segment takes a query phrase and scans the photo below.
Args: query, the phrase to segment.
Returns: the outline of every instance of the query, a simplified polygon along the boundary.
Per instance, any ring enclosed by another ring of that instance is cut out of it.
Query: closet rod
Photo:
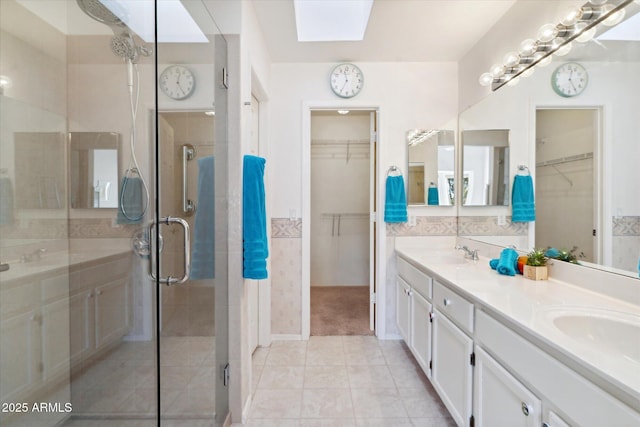
[[[560,164],[573,162],[581,160],[589,159],[593,158],[593,152],[592,152],[560,158],[536,163],[536,167],[540,167],[556,165]]]

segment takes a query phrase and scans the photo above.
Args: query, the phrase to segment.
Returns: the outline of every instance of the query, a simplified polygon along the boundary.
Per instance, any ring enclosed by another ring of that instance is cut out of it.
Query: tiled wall
[[[622,217],[614,217],[613,221],[612,244],[613,248],[612,261],[613,267],[622,269],[628,271],[636,271],[640,274],[639,268],[640,256],[640,216],[626,216]]]
[[[278,335],[301,335],[301,305],[302,247],[301,230],[302,224],[301,220],[291,220],[284,218],[274,218],[271,223],[272,229],[270,258],[271,256],[271,325],[272,333]]]

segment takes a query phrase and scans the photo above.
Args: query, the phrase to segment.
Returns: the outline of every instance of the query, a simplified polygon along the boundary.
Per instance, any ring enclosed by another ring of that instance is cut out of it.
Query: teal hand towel
[[[534,191],[532,177],[529,175],[516,175],[514,179],[512,194],[512,222],[528,222],[535,221],[535,214]]]
[[[384,217],[384,221],[388,223],[400,223],[407,222],[407,205],[404,181],[402,175],[397,176],[388,176],[386,180],[385,208]]]
[[[490,267],[494,270],[496,270],[499,262],[499,259],[491,259],[489,262]]]
[[[194,230],[193,251],[191,273],[191,279],[197,280],[204,279],[211,279],[215,277],[215,229],[214,204],[215,200],[214,185],[214,156],[209,156],[198,159],[198,173],[197,206],[195,213]]]
[[[251,279],[266,279],[268,275],[266,265],[266,259],[268,255],[264,178],[264,173],[266,160],[257,156],[245,155],[243,161],[243,277]]]
[[[437,187],[431,187],[429,188],[428,189],[428,205],[439,205],[439,198],[438,191]]]
[[[497,272],[504,275],[515,276],[517,269],[517,264],[518,254],[515,250],[510,248],[506,248],[501,251],[497,266],[496,268]]]
[[[117,219],[117,224],[133,224],[140,223],[144,216],[144,193],[142,181],[139,177],[131,177],[125,176],[122,181],[121,190],[120,202],[118,210]]]

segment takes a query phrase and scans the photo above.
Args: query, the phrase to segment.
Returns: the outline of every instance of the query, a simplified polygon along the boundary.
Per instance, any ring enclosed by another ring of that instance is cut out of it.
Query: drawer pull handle
[[[527,403],[523,402],[522,401],[521,408],[522,406],[522,411],[525,416],[529,416],[530,412],[530,407]]]
[[[450,300],[446,298],[443,301],[444,306],[446,307],[450,305],[451,304],[451,300]]]

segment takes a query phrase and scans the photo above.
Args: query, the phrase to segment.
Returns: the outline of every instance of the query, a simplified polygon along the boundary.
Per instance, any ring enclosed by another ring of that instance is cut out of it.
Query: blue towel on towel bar
[[[496,269],[497,272],[504,275],[515,276],[517,269],[517,265],[518,253],[514,249],[506,248],[501,251],[500,255]]]
[[[512,194],[512,222],[528,222],[535,221],[535,214],[534,191],[532,177],[529,175],[515,175],[514,180]]]
[[[144,190],[142,180],[138,177],[131,177],[125,176],[122,181],[120,201],[117,216],[117,224],[135,224],[141,222],[145,214],[143,205],[144,203]]]
[[[429,187],[428,190],[428,205],[439,205],[439,199],[438,188],[436,187]]]
[[[387,176],[386,183],[385,206],[384,221],[388,223],[400,223],[407,222],[407,205],[404,181],[402,175],[397,176]]]
[[[191,273],[191,279],[197,280],[204,279],[211,279],[215,277],[215,226],[214,205],[215,201],[214,182],[214,156],[209,156],[198,159],[198,174],[197,207],[195,215],[193,250]]]
[[[243,277],[250,279],[266,279],[268,275],[266,265],[268,254],[264,177],[266,159],[245,154],[243,162]]]

